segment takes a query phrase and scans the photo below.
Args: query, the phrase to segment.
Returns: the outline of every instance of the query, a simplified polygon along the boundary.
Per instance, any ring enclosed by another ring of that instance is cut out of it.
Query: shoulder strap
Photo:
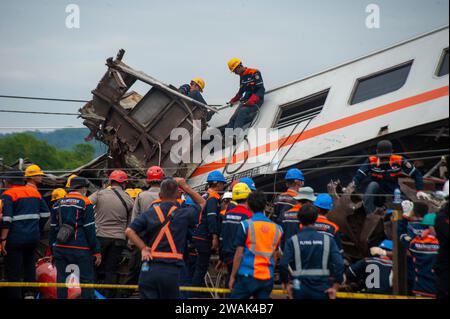
[[[125,202],[125,201],[117,190],[113,188],[111,188],[111,189],[119,199],[123,205],[128,215],[129,208],[128,210],[128,208]]]
[[[167,218],[164,219],[164,216],[160,207],[160,206],[155,205],[153,208],[157,214],[159,219],[161,223],[158,227],[157,229],[154,233],[150,241],[149,242],[149,246],[152,246],[154,241],[161,231],[168,223],[174,219],[175,215],[175,213],[174,213],[177,208],[177,206],[172,206],[169,211]]]

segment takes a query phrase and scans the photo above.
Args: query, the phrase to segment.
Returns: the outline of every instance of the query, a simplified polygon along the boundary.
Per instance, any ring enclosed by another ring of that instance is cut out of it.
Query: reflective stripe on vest
[[[322,269],[302,269],[301,252],[298,237],[298,235],[294,235],[291,239],[293,243],[294,250],[294,254],[295,270],[292,270],[291,273],[293,277],[308,276],[329,276],[330,272],[328,268],[328,263],[330,248],[330,239],[328,235],[324,235],[323,249],[322,264]]]
[[[169,228],[170,220],[160,231],[153,244],[151,248],[151,256],[158,258],[165,258],[183,260],[183,255],[180,253],[178,253],[172,234]],[[165,235],[171,249],[171,252],[160,252],[156,250],[158,247],[164,235]],[[164,215],[161,210],[160,206],[154,206],[155,211],[161,223],[164,223],[165,219]],[[176,206],[172,206],[167,215],[167,219],[177,208]]]
[[[271,248],[271,252],[269,252],[257,251],[256,246],[256,231],[254,223],[254,221],[250,220],[248,221],[250,240],[250,245],[249,250],[256,256],[261,256],[269,258],[272,258],[275,252],[275,249],[279,240],[280,232],[277,226],[275,224],[275,234],[273,239]]]

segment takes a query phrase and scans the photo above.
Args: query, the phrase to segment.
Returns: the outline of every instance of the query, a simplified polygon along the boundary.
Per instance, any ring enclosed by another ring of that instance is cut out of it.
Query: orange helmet
[[[38,260],[36,264],[36,281],[42,283],[56,283],[57,274],[57,270],[55,266],[51,262],[49,257],[45,257]],[[42,295],[44,299],[57,299],[57,291],[56,287],[40,287],[39,290]],[[69,287],[68,290],[68,299],[76,299],[80,297],[81,293],[81,288],[77,287]],[[75,284],[79,280],[73,275],[69,280],[69,282]]]
[[[150,182],[161,181],[164,177],[164,172],[162,168],[158,166],[153,166],[148,169],[146,174],[147,176],[147,181]]]
[[[128,176],[127,175],[124,171],[120,170],[115,170],[110,174],[109,179],[111,181],[115,181],[119,183],[123,183],[127,181],[128,180]]]

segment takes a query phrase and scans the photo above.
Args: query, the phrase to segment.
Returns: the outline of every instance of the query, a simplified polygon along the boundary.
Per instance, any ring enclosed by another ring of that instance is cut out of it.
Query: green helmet
[[[436,215],[435,213],[429,213],[424,216],[422,221],[421,224],[427,226],[433,226],[435,225]]]

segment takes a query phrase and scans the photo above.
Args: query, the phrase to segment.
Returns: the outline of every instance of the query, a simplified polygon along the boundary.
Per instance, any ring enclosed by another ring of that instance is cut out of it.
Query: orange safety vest
[[[276,223],[249,219],[247,222],[248,224],[248,233],[246,243],[246,247],[254,256],[254,279],[267,280],[271,278],[269,265],[281,240],[281,233]]]
[[[401,175],[402,173],[401,164],[402,166],[403,157],[399,155],[391,155],[389,160],[390,168],[391,166],[390,174],[388,174],[392,177],[397,177]],[[380,158],[376,156],[369,156],[369,161],[372,166],[373,167],[378,168],[380,165]],[[372,169],[371,175],[376,178],[382,179],[384,175],[379,172],[377,172]]]
[[[151,253],[152,257],[157,258],[165,258],[183,260],[183,254],[179,253],[176,246],[171,232],[169,228],[171,222],[169,221],[160,231],[153,243],[151,249]],[[161,206],[154,206],[155,211],[161,223],[164,223],[166,218],[170,216],[177,208],[177,206],[172,206],[169,211],[166,217],[164,215],[160,207]],[[158,247],[162,240],[164,235],[170,246],[171,252],[164,252],[158,251]]]

